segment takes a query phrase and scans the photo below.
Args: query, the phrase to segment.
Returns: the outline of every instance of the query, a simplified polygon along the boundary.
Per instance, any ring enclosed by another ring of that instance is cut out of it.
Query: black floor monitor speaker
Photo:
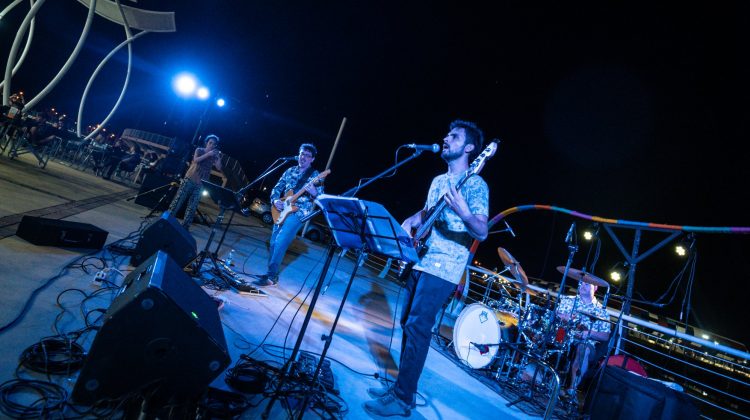
[[[161,400],[184,401],[200,396],[208,386],[231,363],[216,303],[165,252],[158,252],[127,276],[120,291],[105,314],[103,324],[94,339],[72,393],[73,402],[89,405],[102,400],[118,399],[126,395],[158,395]]]
[[[645,378],[618,367],[606,366],[598,391],[593,397],[593,387],[585,403],[585,412],[590,413],[592,420],[603,419],[638,419],[665,420],[669,419],[678,420],[697,420],[700,414],[689,396],[674,390],[657,381]]]
[[[164,212],[161,217],[145,229],[143,234],[136,245],[134,253],[130,261],[130,265],[137,266],[141,264],[159,250],[165,251],[177,264],[183,267],[197,257],[197,245],[195,240],[189,232],[168,212]]]
[[[16,235],[36,245],[77,248],[94,249],[102,249],[106,241],[108,232],[90,224],[68,221],[29,216],[23,216],[17,230]]]

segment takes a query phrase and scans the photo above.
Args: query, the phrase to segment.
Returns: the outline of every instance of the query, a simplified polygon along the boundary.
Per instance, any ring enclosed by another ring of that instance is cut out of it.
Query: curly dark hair
[[[473,144],[474,148],[469,155],[469,162],[470,162],[477,158],[483,149],[484,141],[484,136],[482,130],[475,124],[477,123],[456,119],[450,125],[449,130],[453,130],[455,128],[462,128],[465,132],[465,144]]]
[[[317,154],[317,150],[315,146],[313,144],[309,143],[300,144],[299,151],[305,150],[311,153],[313,157],[314,158],[315,158]]]

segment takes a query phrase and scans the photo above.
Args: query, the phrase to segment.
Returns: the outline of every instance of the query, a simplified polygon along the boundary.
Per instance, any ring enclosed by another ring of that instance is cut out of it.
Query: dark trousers
[[[408,278],[406,286],[406,297],[401,318],[401,324],[403,333],[401,354],[398,377],[394,389],[396,396],[406,403],[411,404],[417,389],[417,385],[425,363],[431,340],[432,328],[435,324],[436,316],[444,302],[455,289],[456,285],[433,275],[414,270]]]

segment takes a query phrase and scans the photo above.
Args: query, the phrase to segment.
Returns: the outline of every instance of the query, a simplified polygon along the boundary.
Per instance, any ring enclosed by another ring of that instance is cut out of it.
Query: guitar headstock
[[[319,183],[327,176],[331,173],[331,169],[327,169],[322,172],[318,174],[312,182],[317,184],[318,183]]]
[[[475,174],[480,172],[487,160],[495,154],[497,150],[500,140],[498,139],[493,139],[485,148],[474,161],[470,164],[468,172]]]

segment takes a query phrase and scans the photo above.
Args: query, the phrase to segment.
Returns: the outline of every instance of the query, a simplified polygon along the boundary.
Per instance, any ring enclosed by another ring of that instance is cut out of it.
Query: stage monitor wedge
[[[230,362],[227,346],[215,301],[164,252],[159,251],[126,277],[120,290],[105,314],[103,324],[95,337],[73,391],[72,398],[76,403],[90,405],[102,400],[115,399],[134,393],[158,393],[159,397],[171,401],[185,401],[200,396],[212,381],[226,369]]]
[[[131,258],[130,265],[135,267],[141,264],[159,250],[166,252],[179,266],[184,267],[196,258],[197,254],[197,245],[195,240],[189,232],[168,212],[164,212],[162,216],[145,229],[135,248],[134,253]]]

